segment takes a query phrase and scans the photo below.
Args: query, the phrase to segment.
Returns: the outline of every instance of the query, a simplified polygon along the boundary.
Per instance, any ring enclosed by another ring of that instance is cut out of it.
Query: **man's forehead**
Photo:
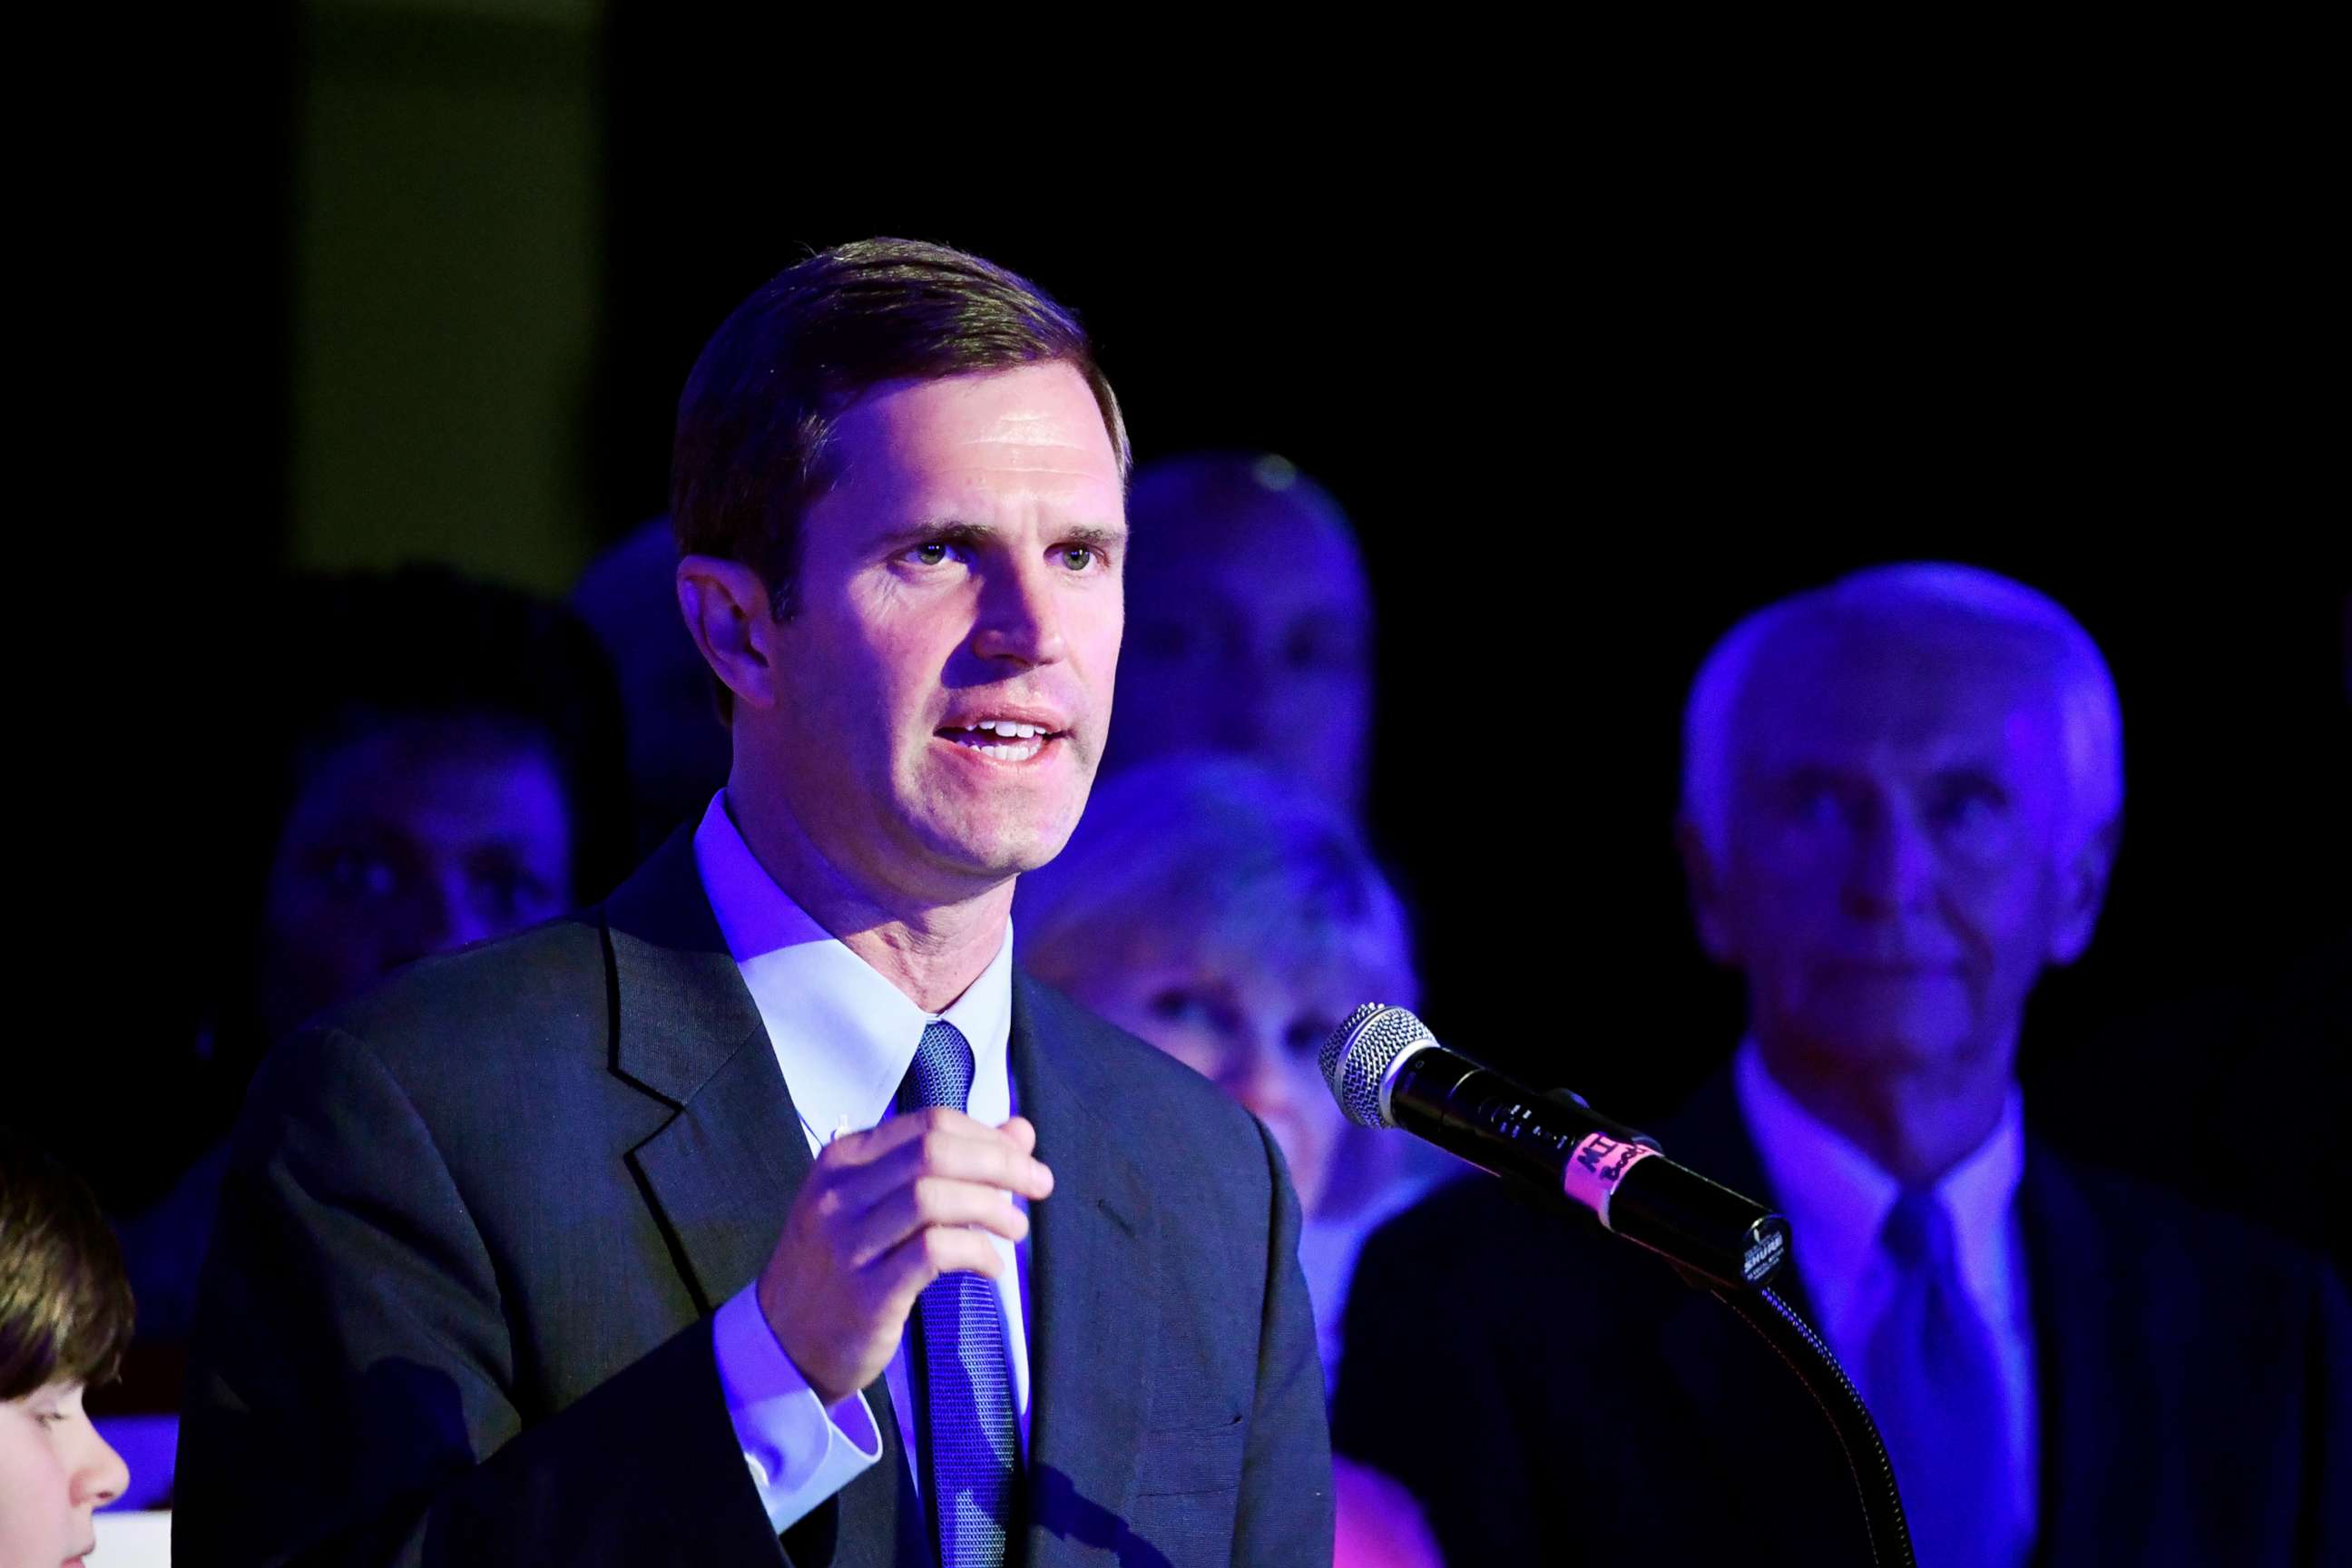
[[[835,420],[836,456],[851,472],[868,467],[889,471],[903,480],[934,473],[945,478],[996,472],[1046,478],[1060,475],[1078,483],[1118,485],[1117,459],[1100,408],[1084,377],[1070,364],[1054,363],[940,378],[886,381],[869,388]]]
[[[1784,628],[1759,649],[1741,690],[1736,731],[1741,753],[1759,762],[1840,750],[1931,756],[1987,751],[2011,755],[2038,752],[2053,741],[2057,706],[2055,658],[2046,642],[2025,631],[1976,620],[1927,616],[1908,625],[1880,619],[1822,619]]]

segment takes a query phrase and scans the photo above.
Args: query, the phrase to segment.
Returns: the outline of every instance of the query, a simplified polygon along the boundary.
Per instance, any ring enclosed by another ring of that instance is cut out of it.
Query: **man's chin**
[[[935,831],[927,836],[932,861],[974,889],[992,888],[1047,864],[1060,853],[1071,830],[1034,825],[998,825],[983,829],[968,826]]]
[[[1933,1016],[1826,1017],[1809,1020],[1801,1032],[1818,1056],[1840,1062],[1860,1071],[1921,1071],[1962,1066],[1979,1053],[1966,1021]]]

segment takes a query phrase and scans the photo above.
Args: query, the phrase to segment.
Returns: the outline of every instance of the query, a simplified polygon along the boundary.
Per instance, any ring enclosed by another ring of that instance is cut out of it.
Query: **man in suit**
[[[1107,728],[1120,628],[1127,444],[1116,401],[1074,319],[1021,279],[941,247],[877,240],[819,255],[770,281],[719,328],[682,396],[673,478],[680,605],[731,728],[728,786],[599,910],[414,969],[296,1034],[262,1069],[240,1126],[192,1366],[175,1549],[198,1563],[1302,1563],[1328,1561],[1328,1455],[1311,1320],[1295,1257],[1298,1206],[1265,1131],[1204,1082],[1014,971],[1008,913],[1015,877],[1057,852],[1083,805]]]
[[[1925,564],[1877,569],[1759,611],[1720,642],[1697,678],[1686,714],[1683,848],[1702,942],[1747,978],[1750,1030],[1729,1068],[1658,1132],[1668,1153],[1781,1208],[1791,1223],[1793,1266],[1779,1280],[1857,1381],[1885,1436],[1922,1565],[2320,1563],[2347,1554],[2352,1351],[2342,1285],[2314,1258],[2168,1196],[2077,1167],[2027,1131],[2013,1066],[2027,994],[2044,967],[2071,962],[2089,942],[2115,852],[2122,800],[2120,717],[2097,647],[2056,603],[1990,573]],[[1335,1441],[1416,1489],[1452,1562],[1556,1562],[1636,1550],[1654,1562],[1864,1562],[1860,1503],[1832,1438],[1796,1383],[1722,1306],[1681,1285],[1656,1259],[1476,1183],[1444,1191],[1373,1238],[1352,1291]],[[2184,1175],[2226,1137],[2182,1108]]]

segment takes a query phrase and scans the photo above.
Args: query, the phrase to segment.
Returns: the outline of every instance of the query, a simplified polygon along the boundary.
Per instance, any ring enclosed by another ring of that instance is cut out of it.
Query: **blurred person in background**
[[[1107,773],[1167,754],[1202,752],[1255,758],[1297,775],[1339,809],[1361,820],[1370,757],[1374,647],[1370,584],[1349,521],[1331,494],[1286,459],[1270,454],[1198,453],[1146,463],[1136,473],[1129,504],[1136,541],[1129,575],[1128,628],[1119,672],[1119,712],[1105,765]]]
[[[1322,1081],[1318,1047],[1356,1006],[1370,999],[1412,1007],[1418,992],[1405,912],[1371,856],[1339,809],[1301,780],[1254,761],[1178,756],[1142,765],[1103,785],[1061,857],[1023,879],[1015,902],[1017,952],[1034,975],[1200,1072],[1259,1117],[1282,1150],[1307,1219],[1298,1243],[1328,1384],[1338,1369],[1339,1320],[1359,1247],[1373,1227],[1411,1203],[1449,1166],[1433,1150],[1350,1124]],[[1341,1460],[1334,1466],[1340,1568],[1436,1562],[1426,1527],[1403,1489],[1367,1467]]]
[[[304,657],[267,700],[278,711],[276,805],[258,902],[249,1013],[223,1025],[246,1027],[247,1042],[269,1042],[404,963],[535,924],[603,895],[628,863],[621,794],[623,731],[610,668],[583,626],[562,606],[516,589],[467,581],[439,568],[297,583],[315,635],[292,644]]]
[[[179,1156],[163,1195],[117,1210],[131,1277],[142,1305],[140,1333],[121,1387],[110,1393],[102,1419],[138,1460],[139,1502],[169,1495],[172,1426],[137,1419],[176,1408],[181,1361],[226,1160],[226,1136],[250,1071],[269,1046],[310,1016],[351,998],[401,964],[545,921],[604,891],[625,867],[628,843],[619,710],[610,671],[591,633],[560,604],[422,565],[385,574],[296,576],[282,597],[292,624],[277,657],[236,693],[242,710],[219,763],[236,777],[219,841],[216,913],[197,928],[212,982],[190,1092],[137,1116],[140,1132]]]
[[[1715,647],[1686,707],[1681,845],[1701,944],[1747,979],[1749,1032],[1730,1064],[1658,1133],[1668,1154],[1787,1215],[1793,1249],[1775,1286],[1818,1329],[1866,1397],[1886,1440],[1922,1568],[2087,1564],[2323,1564],[2352,1556],[2352,1334],[2342,1284],[2314,1255],[2231,1218],[2061,1156],[2029,1129],[2014,1068],[2028,995],[2045,969],[2074,961],[2091,942],[2118,844],[2124,797],[2120,708],[2098,647],[2062,605],[2025,585],[1970,567],[1921,564],[1875,568],[1756,612]],[[1852,1481],[1808,1397],[1730,1313],[1598,1228],[1519,1206],[1495,1183],[1451,1185],[1372,1237],[1351,1294],[1335,1442],[1406,1480],[1457,1562],[1545,1562],[1623,1551],[1671,1562],[1845,1560],[1864,1543]],[[2184,1181],[2208,1162],[2259,1157],[2260,1131],[2210,1121],[2184,1099],[2174,1131]]]
[[[0,1568],[55,1568],[76,1563],[95,1546],[92,1513],[121,1495],[129,1479],[124,1461],[95,1429],[82,1405],[86,1388],[112,1377],[132,1328],[133,1305],[116,1243],[88,1185],[16,1131],[0,1124]]]
[[[648,855],[682,823],[696,819],[726,778],[730,762],[729,736],[715,710],[712,679],[678,614],[676,582],[678,549],[671,521],[666,514],[645,522],[590,563],[572,593],[569,605],[594,631],[612,664],[626,719],[628,777],[637,858]]]

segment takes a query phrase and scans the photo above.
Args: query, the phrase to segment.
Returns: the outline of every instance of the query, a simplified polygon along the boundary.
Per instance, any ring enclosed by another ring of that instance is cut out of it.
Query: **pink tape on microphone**
[[[1610,1225],[1610,1199],[1628,1171],[1641,1160],[1658,1152],[1647,1145],[1617,1141],[1599,1132],[1587,1135],[1573,1149],[1563,1173],[1563,1189],[1571,1199],[1594,1211],[1605,1226]]]

